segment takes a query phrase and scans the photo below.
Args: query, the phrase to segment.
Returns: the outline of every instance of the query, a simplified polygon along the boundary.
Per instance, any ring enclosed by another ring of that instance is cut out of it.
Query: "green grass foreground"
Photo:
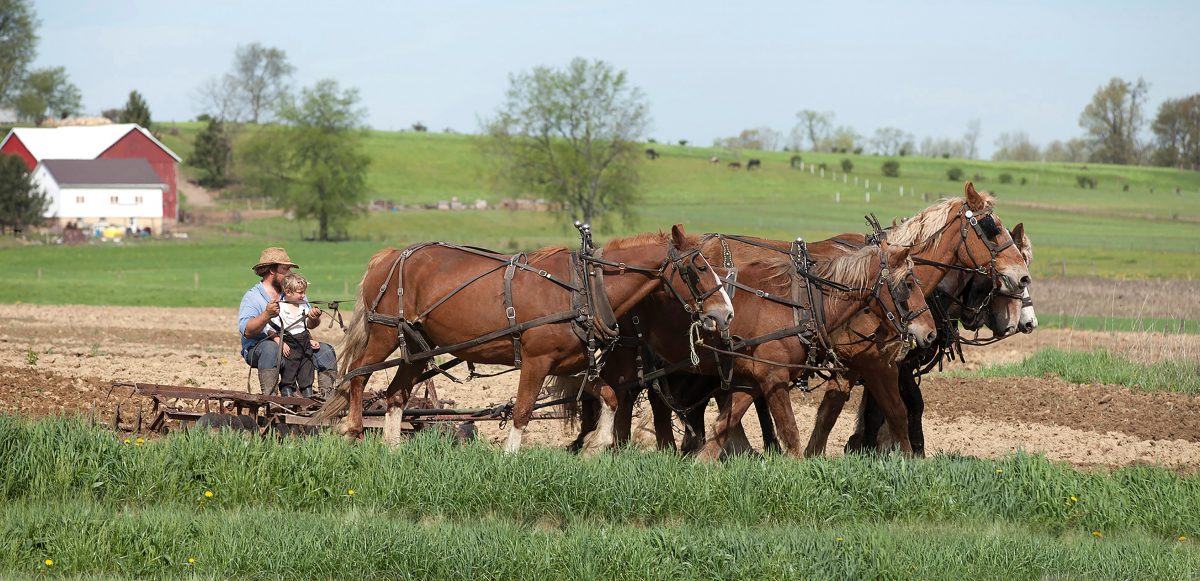
[[[1191,540],[1200,536],[1200,477],[1145,466],[1106,472],[1083,472],[1022,453],[995,461],[948,456],[913,462],[895,456],[797,460],[775,456],[705,465],[669,454],[629,450],[588,459],[537,447],[511,457],[480,443],[461,446],[429,434],[390,448],[371,437],[357,444],[329,436],[280,443],[228,433],[195,432],[130,443],[70,419],[30,421],[0,415],[0,536],[0,574],[120,577],[291,578],[721,578],[951,578],[1006,577],[1186,578],[1200,573],[1200,552]]]
[[[690,525],[634,526],[585,523],[543,523],[534,526],[491,518],[472,522],[404,519],[358,507],[299,513],[260,508],[202,510],[168,505],[133,509],[77,502],[51,506],[18,502],[0,514],[0,532],[7,541],[0,548],[0,572],[10,575],[121,578],[197,577],[202,578],[358,579],[363,578],[414,579],[783,579],[806,578],[849,579],[953,579],[976,578],[1037,579],[1045,577],[1183,579],[1200,573],[1200,552],[1190,540],[1159,540],[1135,536],[1049,535],[1011,526],[982,524],[959,528],[934,525],[863,524],[741,527]]]
[[[1098,349],[1090,351],[1066,351],[1053,348],[1044,348],[1019,363],[992,365],[975,372],[953,372],[962,375],[977,375],[987,377],[1038,377],[1050,373],[1072,383],[1120,385],[1146,391],[1171,391],[1200,396],[1200,365],[1196,361],[1168,360],[1151,365],[1137,363],[1106,350]]]

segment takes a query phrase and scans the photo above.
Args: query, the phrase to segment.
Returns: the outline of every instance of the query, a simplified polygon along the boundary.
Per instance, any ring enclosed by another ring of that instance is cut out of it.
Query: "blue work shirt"
[[[268,303],[272,300],[268,294],[264,286],[261,282],[246,292],[240,304],[237,329],[241,342],[241,354],[243,359],[247,359],[249,351],[259,342],[267,337],[267,330],[270,326],[264,326],[264,330],[254,337],[246,337],[245,332],[248,322],[265,311]]]

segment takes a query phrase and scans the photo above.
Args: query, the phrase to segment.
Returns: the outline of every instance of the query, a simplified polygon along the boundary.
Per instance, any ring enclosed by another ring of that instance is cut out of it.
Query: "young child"
[[[302,397],[311,397],[315,371],[314,351],[319,349],[319,342],[311,338],[307,325],[311,308],[306,299],[307,282],[300,274],[290,273],[282,280],[283,299],[280,303],[278,315],[272,318],[269,324],[272,330],[272,340],[279,344],[282,356],[280,363],[280,394],[286,397],[294,396],[298,389]]]

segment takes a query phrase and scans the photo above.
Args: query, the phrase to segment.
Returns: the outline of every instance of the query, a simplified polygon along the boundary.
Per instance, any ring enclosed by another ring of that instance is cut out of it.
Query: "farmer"
[[[299,268],[288,256],[284,248],[272,247],[262,251],[258,263],[253,266],[253,271],[262,281],[246,292],[239,307],[238,330],[241,340],[241,355],[252,368],[257,368],[261,393],[274,396],[279,382],[279,367],[281,356],[279,345],[268,339],[268,324],[272,318],[279,315],[279,301],[282,295],[282,282],[292,268]],[[324,397],[332,387],[336,371],[336,357],[332,346],[326,343],[320,343],[315,355],[318,390]],[[311,329],[320,325],[322,312],[314,306],[306,316],[306,326]]]

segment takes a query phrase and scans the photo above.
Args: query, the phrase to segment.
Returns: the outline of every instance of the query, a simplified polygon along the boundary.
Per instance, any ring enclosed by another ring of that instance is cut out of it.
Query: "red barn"
[[[150,132],[136,124],[111,124],[95,126],[74,126],[51,128],[13,128],[0,144],[0,153],[20,155],[31,172],[41,161],[59,159],[106,159],[143,158],[148,162],[155,173],[166,186],[163,192],[163,220],[175,221],[178,216],[178,198],[176,182],[177,164],[181,162],[181,158],[155,138]]]

